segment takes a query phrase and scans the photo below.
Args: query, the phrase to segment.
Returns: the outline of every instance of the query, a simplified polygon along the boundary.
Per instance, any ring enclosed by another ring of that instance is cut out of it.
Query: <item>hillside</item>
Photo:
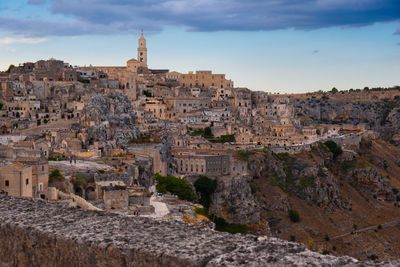
[[[381,140],[363,140],[359,149],[355,148],[356,152],[350,151],[344,151],[335,158],[324,144],[317,145],[309,152],[305,152],[291,156],[287,154],[275,154],[268,151],[262,152],[256,152],[250,155],[248,161],[253,179],[251,185],[261,211],[261,221],[269,223],[271,234],[284,239],[300,241],[314,250],[335,255],[347,255],[360,259],[374,258],[385,259],[400,258],[400,220],[399,195],[400,181],[400,148]],[[291,222],[288,213],[290,209],[299,212],[300,222]]]

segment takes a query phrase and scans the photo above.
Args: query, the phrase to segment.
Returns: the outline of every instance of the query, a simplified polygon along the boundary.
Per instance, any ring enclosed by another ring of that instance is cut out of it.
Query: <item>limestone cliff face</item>
[[[380,122],[383,118],[383,112],[385,109],[385,104],[378,102],[369,102],[365,103],[355,102],[332,102],[327,99],[309,99],[307,100],[297,100],[293,103],[299,115],[304,115],[316,122],[347,122],[356,124],[366,122],[368,122],[372,127],[379,126]]]
[[[284,159],[269,152],[267,153],[255,153],[249,157],[249,168],[251,176],[255,179],[260,179],[271,186],[275,186],[280,188],[285,192],[292,194],[305,201],[310,205],[315,205],[319,207],[324,207],[331,211],[338,209],[350,209],[351,203],[342,199],[340,195],[337,181],[324,165],[315,164],[311,165],[299,159],[286,155]],[[291,207],[278,205],[277,207],[269,206],[269,208],[287,211]],[[268,204],[268,196],[262,201]]]
[[[395,98],[391,100],[387,99],[384,101],[362,101],[344,102],[330,101],[328,96],[327,98],[315,99],[311,98],[306,100],[294,100],[293,104],[297,112],[297,116],[307,119],[315,123],[349,123],[353,124],[366,123],[369,128],[379,133],[381,137],[390,141],[395,134],[396,142],[400,139],[398,135],[400,128],[399,120],[400,116],[400,98]]]
[[[347,176],[347,178],[353,186],[359,190],[372,196],[376,199],[378,197],[388,201],[395,201],[396,199],[395,195],[393,192],[392,188],[388,179],[383,177],[377,170],[373,169],[362,169],[356,168],[358,169],[351,170]]]
[[[87,139],[89,143],[97,141],[115,140],[118,147],[126,147],[129,140],[136,138],[138,134],[138,130],[136,126],[136,116],[132,111],[132,106],[127,96],[117,92],[111,92],[105,96],[100,94],[92,96],[84,108],[83,112],[85,121],[88,125],[88,135]],[[89,125],[92,121],[95,125]]]
[[[222,217],[231,223],[258,223],[260,220],[260,209],[256,202],[255,196],[252,193],[250,185],[251,177],[245,175],[229,178],[221,178],[217,179],[218,185],[216,190],[213,195],[212,200],[211,212],[216,214],[218,217]]]

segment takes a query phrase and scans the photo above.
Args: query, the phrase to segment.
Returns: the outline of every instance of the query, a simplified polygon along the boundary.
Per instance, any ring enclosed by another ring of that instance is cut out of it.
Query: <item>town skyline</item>
[[[228,78],[233,80],[238,87],[247,87],[252,90],[285,93],[300,93],[322,90],[329,90],[333,87],[343,90],[368,87],[391,87],[399,84],[398,74],[400,70],[400,47],[398,15],[395,11],[396,3],[389,1],[380,7],[372,0],[370,4],[358,5],[351,2],[347,21],[339,22],[329,16],[329,23],[325,23],[321,16],[328,10],[340,16],[344,4],[339,3],[335,6],[329,6],[326,2],[325,11],[317,10],[303,21],[283,17],[287,24],[274,22],[275,27],[265,27],[263,20],[258,21],[261,26],[251,25],[244,29],[232,22],[231,26],[217,24],[214,28],[201,24],[194,28],[189,19],[185,18],[182,23],[172,22],[162,27],[155,27],[153,22],[141,23],[129,18],[119,22],[115,17],[110,18],[110,27],[104,26],[105,19],[92,16],[82,17],[72,3],[63,11],[55,1],[3,1],[0,5],[0,19],[4,25],[0,29],[0,52],[2,56],[0,63],[0,69],[6,70],[10,64],[16,64],[54,57],[78,66],[89,65],[121,65],[127,60],[135,56],[136,40],[143,28],[150,43],[148,48],[152,56],[148,58],[150,68],[166,68],[183,73],[202,69],[211,70],[215,73],[226,73]],[[274,18],[271,8],[266,5],[263,9]],[[63,27],[56,21],[67,21],[67,26]],[[37,26],[25,27],[30,21]],[[135,4],[127,4],[129,8],[136,9]],[[104,5],[99,4],[98,9],[105,9]],[[295,23],[307,24],[302,28]],[[113,3],[107,3],[111,7],[118,7]],[[41,25],[45,28],[41,30],[37,25]],[[81,29],[75,25],[81,23]]]

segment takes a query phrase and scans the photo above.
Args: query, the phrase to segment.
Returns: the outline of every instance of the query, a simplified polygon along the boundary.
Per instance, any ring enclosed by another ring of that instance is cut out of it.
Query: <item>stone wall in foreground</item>
[[[376,265],[376,263],[361,263],[350,257],[338,257],[323,255],[307,250],[303,245],[272,238],[261,238],[249,235],[233,235],[182,224],[175,222],[161,222],[146,218],[131,217],[98,211],[88,211],[66,207],[38,200],[22,199],[0,195],[0,266],[186,266],[267,266],[316,265],[337,266]]]

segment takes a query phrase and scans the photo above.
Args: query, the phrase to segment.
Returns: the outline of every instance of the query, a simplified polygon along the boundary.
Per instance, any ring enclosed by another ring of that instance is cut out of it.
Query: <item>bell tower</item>
[[[141,34],[141,35],[138,41],[138,50],[137,48],[138,54],[137,59],[139,62],[139,66],[147,68],[147,56],[146,39],[144,38],[143,31],[142,29]]]

